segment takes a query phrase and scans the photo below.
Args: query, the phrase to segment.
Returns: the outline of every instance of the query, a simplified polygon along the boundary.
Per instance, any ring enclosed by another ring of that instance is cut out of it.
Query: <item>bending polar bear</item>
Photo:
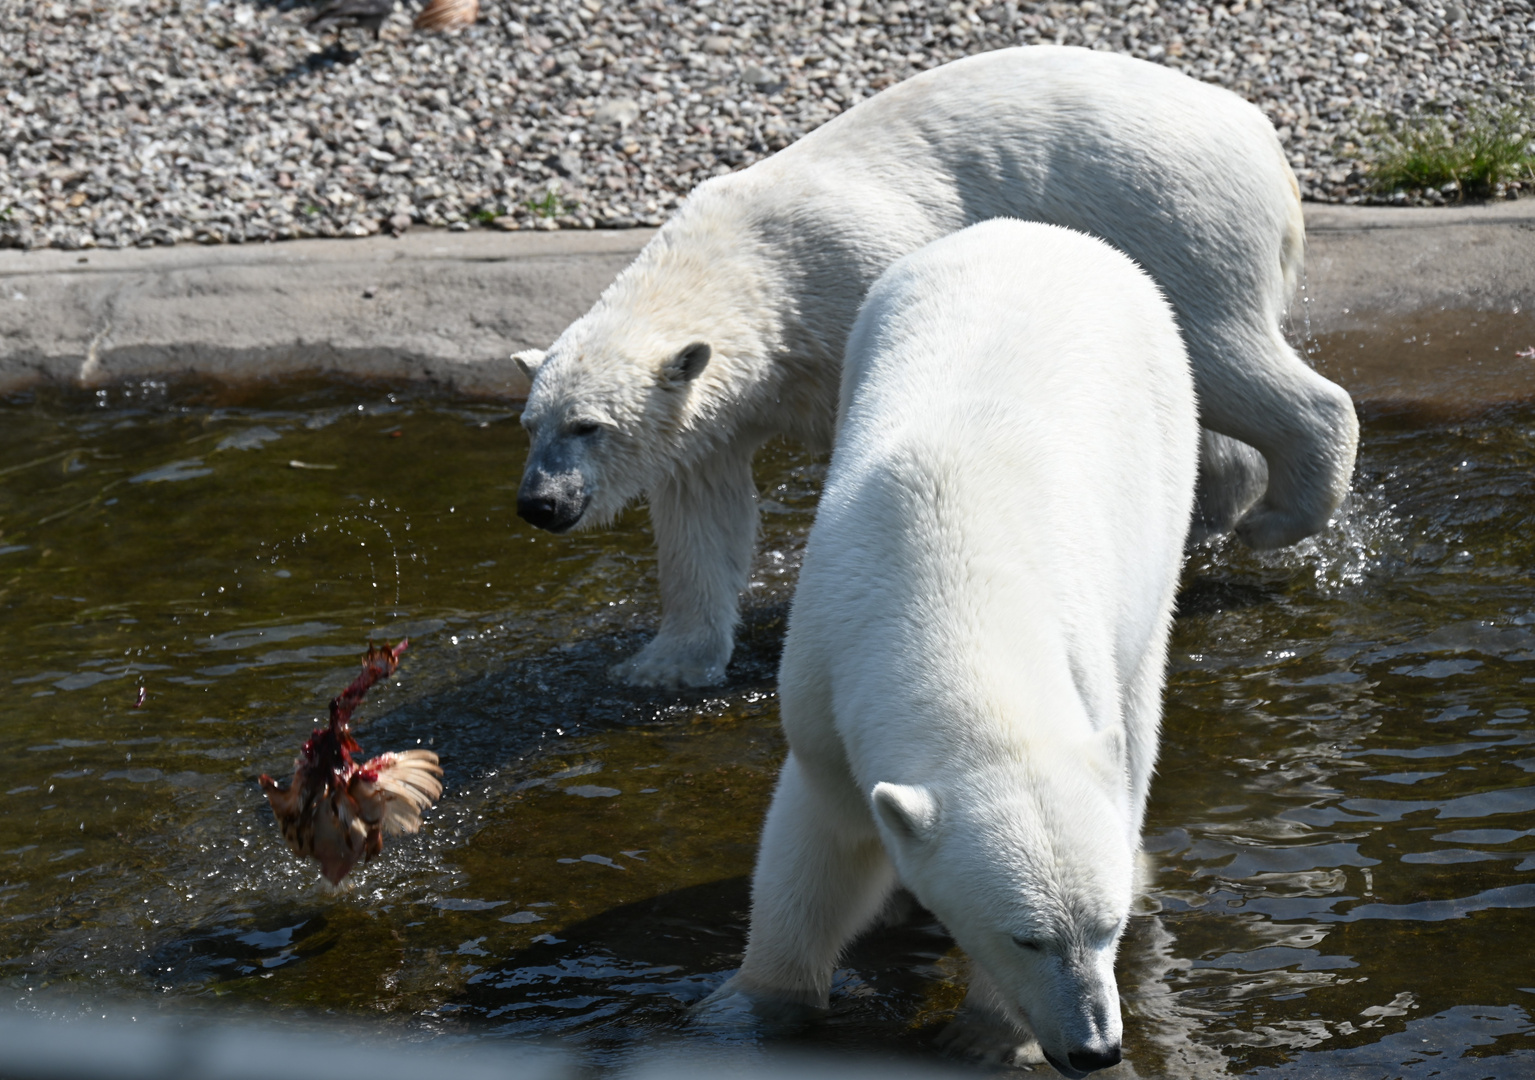
[[[1175,309],[1189,348],[1205,427],[1257,448],[1268,465],[1262,500],[1264,462],[1244,446],[1207,434],[1199,523],[1205,533],[1225,532],[1240,515],[1239,535],[1256,548],[1290,544],[1322,528],[1347,491],[1358,427],[1348,394],[1310,369],[1284,342],[1279,323],[1302,263],[1303,223],[1297,188],[1274,131],[1260,112],[1231,93],[1150,63],[1076,48],[1025,47],[972,56],[915,77],[860,104],[770,159],[701,185],[589,312],[542,354],[523,354],[536,375],[523,419],[532,441],[517,508],[529,523],[557,532],[603,524],[640,493],[647,493],[657,542],[663,616],[658,636],[614,673],[632,683],[702,685],[722,681],[753,550],[757,516],[750,458],[765,439],[783,433],[818,448],[830,445],[839,366],[848,332],[869,284],[897,258],[975,222],[1005,216],[1055,223],[1103,238],[1131,256],[1159,282]]]
[[[742,995],[756,1012],[826,1004],[835,962],[842,948],[874,919],[898,882],[935,913],[973,960],[965,1013],[950,1036],[969,1051],[1051,1064],[1073,1078],[1119,1061],[1121,1026],[1113,961],[1132,901],[1132,871],[1156,751],[1167,637],[1196,480],[1198,432],[1193,382],[1173,314],[1150,279],[1106,244],[1054,226],[999,220],[974,226],[901,259],[875,283],[852,332],[843,374],[840,431],[794,599],[780,675],[781,718],[791,747],[764,829],[754,881],[750,939],[740,972],[701,1006],[704,1017]]]

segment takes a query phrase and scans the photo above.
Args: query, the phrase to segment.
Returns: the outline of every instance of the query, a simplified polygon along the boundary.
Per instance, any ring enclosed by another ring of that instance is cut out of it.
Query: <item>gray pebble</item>
[[[623,97],[606,101],[598,107],[593,116],[593,122],[600,126],[616,126],[620,128],[626,128],[640,117],[640,106],[631,98]]]
[[[401,233],[410,227],[585,228],[659,224],[698,182],[757,161],[886,86],[960,56],[1010,45],[1060,42],[1130,53],[1222,85],[1258,104],[1278,129],[1306,198],[1329,201],[1369,200],[1364,155],[1374,117],[1527,101],[1535,80],[1535,9],[1530,0],[1429,1],[1237,0],[1196,4],[1133,0],[1034,3],[931,0],[715,0],[707,4],[652,0],[484,0],[479,22],[457,34],[415,35],[406,5],[395,8],[376,43],[366,30],[305,31],[306,4],[143,0],[133,5],[60,2],[11,6],[0,21],[0,245],[73,249]],[[1442,192],[1382,201],[1444,202]]]

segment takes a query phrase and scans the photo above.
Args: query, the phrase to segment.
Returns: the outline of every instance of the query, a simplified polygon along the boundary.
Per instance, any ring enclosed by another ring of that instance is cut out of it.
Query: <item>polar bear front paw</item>
[[[608,674],[617,681],[632,686],[649,686],[669,688],[711,686],[723,683],[731,649],[728,642],[723,646],[701,646],[696,642],[681,641],[661,635],[654,639],[637,654],[611,667]]]
[[[718,1033],[749,1033],[757,1035],[782,1035],[797,1032],[825,1010],[803,995],[779,994],[744,988],[733,979],[689,1010],[691,1023]]]
[[[1044,1064],[1046,1059],[1039,1042],[1030,1033],[990,1013],[983,1013],[971,1008],[962,1008],[957,1016],[937,1035],[936,1044],[948,1054],[984,1065],[999,1065],[1017,1067]]]

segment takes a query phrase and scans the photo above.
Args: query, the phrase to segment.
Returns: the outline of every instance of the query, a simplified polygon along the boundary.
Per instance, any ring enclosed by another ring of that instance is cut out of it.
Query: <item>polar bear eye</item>
[[[1012,939],[1015,944],[1021,949],[1032,952],[1042,952],[1042,945],[1038,942],[1034,940],[1013,935]]]
[[[600,430],[601,425],[593,421],[587,420],[571,422],[567,429],[568,433],[574,436],[581,437],[593,435]]]

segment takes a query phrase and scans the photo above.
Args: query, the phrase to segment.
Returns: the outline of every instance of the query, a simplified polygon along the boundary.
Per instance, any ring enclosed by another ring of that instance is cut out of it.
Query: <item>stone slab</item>
[[[313,373],[430,380],[473,393],[525,396],[527,380],[508,358],[514,350],[547,343],[584,310],[648,239],[652,230],[503,233],[414,231],[403,236],[232,246],[186,246],[79,253],[50,250],[0,252],[0,392],[43,379],[85,382],[198,373],[234,379]]]
[[[1304,297],[1314,329],[1321,332],[1358,328],[1372,315],[1442,309],[1503,311],[1535,309],[1535,199],[1471,207],[1408,208],[1307,205],[1308,240]]]
[[[91,251],[0,251],[0,392],[41,380],[93,382],[194,373],[237,379],[312,373],[429,380],[464,391],[516,398],[526,393],[526,381],[508,357],[516,349],[546,345],[588,306],[649,239],[654,230],[532,232],[416,231],[397,239],[311,240],[274,244]],[[1474,207],[1408,208],[1308,205],[1308,270],[1294,331],[1310,338],[1318,366],[1365,402],[1404,400],[1474,386],[1463,399],[1535,391],[1535,364],[1516,355],[1535,335],[1535,200]],[[1467,313],[1485,313],[1474,373],[1460,370],[1472,353],[1448,342]],[[1438,319],[1439,333],[1421,321]]]
[[[1422,208],[1307,206],[1308,247],[1306,281],[1295,329],[1308,339],[1308,350],[1319,371],[1346,387],[1364,411],[1410,412],[1428,418],[1470,416],[1504,404],[1535,401],[1535,199],[1468,207]]]

